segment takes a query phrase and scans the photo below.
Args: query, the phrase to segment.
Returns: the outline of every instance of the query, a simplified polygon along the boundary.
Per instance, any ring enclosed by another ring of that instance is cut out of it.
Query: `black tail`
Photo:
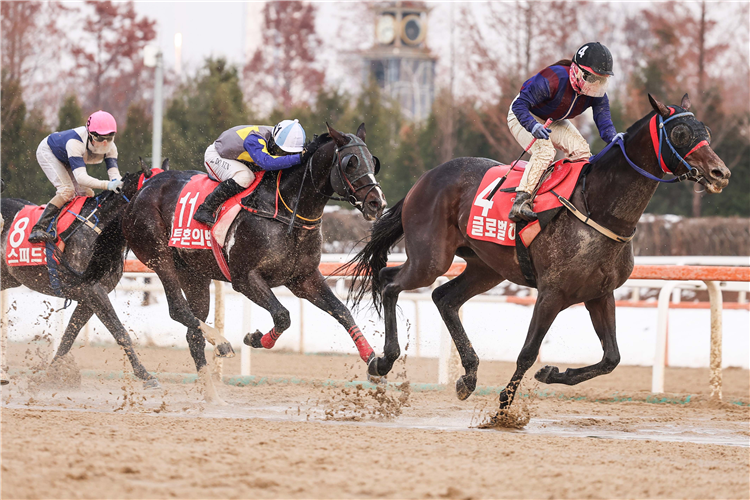
[[[369,289],[372,295],[373,306],[380,316],[382,308],[382,284],[380,280],[380,271],[387,265],[387,257],[391,247],[403,236],[402,216],[403,198],[380,217],[372,226],[370,240],[363,249],[349,262],[342,267],[353,267],[350,272],[353,277],[348,299],[352,302],[353,307],[357,307]]]

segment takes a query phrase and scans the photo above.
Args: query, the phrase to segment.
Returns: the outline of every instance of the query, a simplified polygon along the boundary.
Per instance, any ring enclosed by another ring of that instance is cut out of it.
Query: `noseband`
[[[618,138],[607,146],[603,151],[596,155],[599,157],[616,142],[620,148],[625,159],[632,168],[645,177],[658,182],[665,183],[670,183],[681,182],[687,180],[698,182],[703,178],[702,174],[685,160],[689,155],[704,146],[708,146],[708,141],[704,140],[695,145],[684,157],[679,154],[671,142],[665,128],[665,124],[677,118],[688,116],[694,117],[694,114],[690,112],[685,112],[674,114],[675,109],[670,107],[672,115],[666,120],[658,113],[650,120],[649,125],[652,141],[658,160],[660,166],[665,173],[669,173],[675,175],[672,169],[667,166],[662,157],[662,146],[664,142],[668,145],[673,154],[689,170],[684,174],[680,175],[668,180],[657,177],[636,165],[628,156],[625,150],[624,142],[622,138]]]

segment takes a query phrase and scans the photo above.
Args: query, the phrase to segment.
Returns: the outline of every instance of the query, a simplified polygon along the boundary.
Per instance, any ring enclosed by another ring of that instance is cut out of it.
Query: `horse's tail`
[[[373,224],[369,241],[364,248],[349,262],[341,267],[349,267],[353,279],[349,294],[349,299],[352,303],[353,307],[357,307],[369,289],[372,295],[373,307],[380,316],[382,308],[382,284],[380,278],[380,271],[387,265],[387,257],[390,249],[404,234],[402,222],[402,209],[404,200],[402,199],[386,212]]]

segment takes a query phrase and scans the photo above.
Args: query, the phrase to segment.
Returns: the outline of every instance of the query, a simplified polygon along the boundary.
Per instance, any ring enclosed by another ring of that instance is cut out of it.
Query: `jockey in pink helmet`
[[[55,195],[46,206],[41,218],[33,228],[29,238],[29,242],[36,243],[55,240],[55,232],[47,230],[60,211],[63,205],[78,195],[94,196],[93,189],[104,189],[119,192],[123,185],[117,162],[117,150],[114,140],[117,129],[116,121],[110,113],[99,110],[89,116],[86,125],[65,131],[52,133],[41,142],[36,153],[38,162],[47,177],[57,190]],[[98,164],[105,161],[109,180],[105,181],[88,176],[86,164]]]

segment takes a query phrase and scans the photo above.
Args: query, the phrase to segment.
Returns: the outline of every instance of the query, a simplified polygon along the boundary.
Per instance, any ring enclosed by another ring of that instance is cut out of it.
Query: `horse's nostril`
[[[715,168],[711,170],[711,175],[715,178],[720,179],[724,177],[724,173],[721,169]]]

